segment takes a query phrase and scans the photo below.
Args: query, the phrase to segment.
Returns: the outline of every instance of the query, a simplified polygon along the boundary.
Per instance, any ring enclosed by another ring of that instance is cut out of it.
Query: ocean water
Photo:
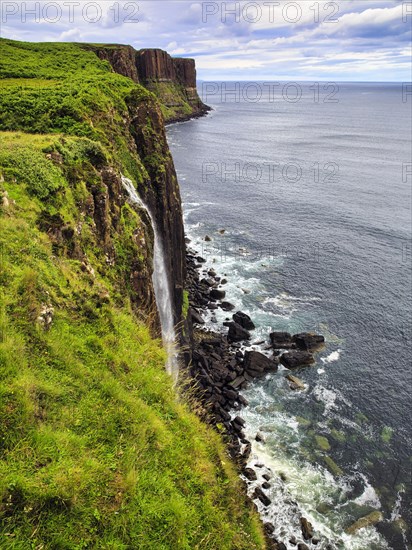
[[[214,110],[206,117],[168,127],[168,138],[176,166],[184,204],[186,231],[194,246],[221,275],[227,275],[226,298],[251,316],[257,326],[252,342],[265,339],[271,330],[305,331],[314,329],[325,335],[327,343],[314,366],[293,373],[305,383],[305,391],[295,392],[288,387],[282,370],[252,384],[243,393],[250,403],[240,414],[246,419],[246,433],[254,443],[251,464],[263,463],[273,475],[268,493],[274,502],[264,514],[276,527],[276,535],[291,548],[288,537],[299,532],[298,519],[302,513],[314,524],[323,541],[315,548],[392,549],[411,548],[410,514],[412,450],[411,377],[411,127],[412,97],[403,97],[401,84],[361,83],[280,85],[273,88],[261,84],[203,83],[203,98]],[[349,536],[344,529],[376,509],[382,513],[384,521]],[[209,325],[218,327],[228,314],[219,310],[214,318],[209,315]],[[254,441],[257,430],[263,435],[265,442]]]

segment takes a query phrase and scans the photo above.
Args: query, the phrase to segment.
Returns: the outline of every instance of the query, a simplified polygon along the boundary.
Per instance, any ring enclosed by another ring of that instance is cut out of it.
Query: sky
[[[154,47],[164,49],[174,56],[195,58],[198,80],[273,80],[394,81],[408,82],[412,81],[411,56],[412,1],[386,0],[300,0],[295,2],[287,0],[240,1],[236,2],[178,0],[87,0],[31,1],[1,0],[0,36],[24,41],[62,41],[129,44],[137,49]]]

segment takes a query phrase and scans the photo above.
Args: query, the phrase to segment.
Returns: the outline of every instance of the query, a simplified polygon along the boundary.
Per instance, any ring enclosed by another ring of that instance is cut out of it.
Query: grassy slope
[[[153,101],[148,93],[127,79],[114,74],[91,53],[69,44],[26,44],[0,41],[0,234],[0,548],[5,549],[121,548],[186,549],[248,549],[265,547],[259,520],[244,501],[235,469],[230,462],[218,435],[202,424],[183,401],[178,402],[164,369],[165,353],[132,311],[127,284],[121,264],[110,269],[99,246],[93,221],[82,215],[83,207],[90,198],[92,186],[99,185],[99,166],[105,164],[132,176],[137,183],[146,177],[139,158],[130,150],[128,130],[123,123],[126,99]],[[93,277],[70,252],[70,240],[57,247],[40,222],[58,215],[69,228],[83,224],[75,244],[85,252],[96,273]],[[128,257],[131,234],[142,225],[138,215],[125,203],[114,239],[118,258]],[[44,306],[53,307],[53,322],[47,331],[39,320]]]

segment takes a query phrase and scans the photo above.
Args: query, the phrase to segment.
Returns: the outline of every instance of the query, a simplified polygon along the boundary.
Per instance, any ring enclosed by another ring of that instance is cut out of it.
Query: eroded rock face
[[[187,119],[193,116],[200,116],[210,109],[202,102],[197,92],[196,81],[196,71],[194,59],[184,58],[172,58],[166,51],[159,49],[144,49],[137,51],[132,46],[112,45],[92,45],[88,44],[83,46],[95,52],[99,58],[109,62],[115,72],[130,78],[134,81],[141,84],[157,95],[159,99],[166,107],[173,108],[174,114],[168,117],[168,122]]]
[[[132,132],[137,152],[150,178],[139,187],[138,192],[154,217],[157,227],[162,239],[174,308],[174,316],[175,324],[181,321],[181,316],[183,301],[183,289],[186,272],[184,230],[180,192],[173,162],[167,143],[163,117],[158,102],[151,99],[136,104],[131,103],[129,107],[131,119]],[[150,119],[150,128],[146,123]]]

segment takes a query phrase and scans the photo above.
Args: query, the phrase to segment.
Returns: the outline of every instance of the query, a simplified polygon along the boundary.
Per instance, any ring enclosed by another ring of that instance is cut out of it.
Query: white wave
[[[353,501],[354,503],[362,506],[366,505],[370,505],[374,508],[379,509],[381,508],[381,503],[379,498],[374,488],[370,484],[366,476],[359,472],[362,479],[365,487],[363,493]]]
[[[335,362],[335,361],[339,360],[341,351],[339,348],[337,351],[333,351],[331,354],[326,357],[322,357],[321,360],[324,364],[327,363]]]

